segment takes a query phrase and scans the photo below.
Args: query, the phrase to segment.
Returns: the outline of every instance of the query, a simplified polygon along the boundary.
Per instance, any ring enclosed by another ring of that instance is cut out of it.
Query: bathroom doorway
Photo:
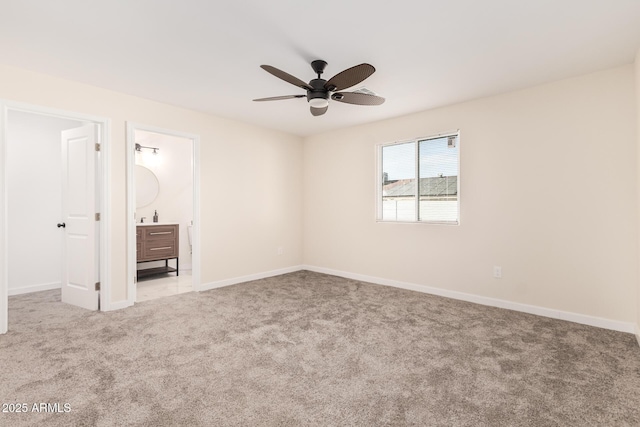
[[[147,126],[127,123],[128,200],[129,224],[128,231],[129,263],[128,270],[129,274],[128,293],[129,302],[133,303],[197,290],[199,283],[199,253],[197,244],[199,179],[197,150],[199,137],[193,135]]]
[[[0,180],[0,221],[7,232],[0,237],[0,271],[4,271],[0,278],[0,333],[6,332],[8,325],[9,296],[41,291],[62,292],[61,301],[91,309],[109,310],[108,239],[100,239],[101,235],[108,235],[108,201],[104,196],[109,170],[104,166],[108,160],[108,120],[36,106],[0,101],[0,163],[4,172]],[[86,209],[87,225],[77,224],[78,211]],[[64,206],[73,206],[74,214],[65,221]],[[69,199],[70,195],[85,194],[79,199]],[[65,164],[72,159],[85,159],[78,162]],[[102,221],[93,217],[100,212]],[[85,179],[75,179],[80,173]]]

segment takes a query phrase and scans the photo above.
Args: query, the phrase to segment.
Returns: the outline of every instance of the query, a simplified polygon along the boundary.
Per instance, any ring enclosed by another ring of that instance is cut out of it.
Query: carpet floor
[[[59,291],[48,291],[11,297],[9,302],[10,332],[0,337],[0,404],[0,425],[95,426],[129,425],[150,426],[178,425],[237,426],[640,426],[640,351],[633,335],[306,271],[302,271],[199,293],[190,293],[144,302],[123,310],[111,312],[91,312],[60,303]]]

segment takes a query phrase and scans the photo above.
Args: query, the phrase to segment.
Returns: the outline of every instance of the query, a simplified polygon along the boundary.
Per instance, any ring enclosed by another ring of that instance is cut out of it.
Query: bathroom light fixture
[[[149,147],[140,145],[142,144],[136,143],[135,146],[135,151],[140,152],[142,152],[142,148],[153,150],[153,154],[155,155],[159,154],[158,153],[159,148],[155,147]]]

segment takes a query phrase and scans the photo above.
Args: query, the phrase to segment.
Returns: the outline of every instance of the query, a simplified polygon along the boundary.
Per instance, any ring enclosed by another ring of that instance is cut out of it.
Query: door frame
[[[127,296],[129,305],[134,305],[137,293],[135,280],[136,272],[136,224],[135,213],[136,209],[135,202],[135,130],[150,132],[192,140],[192,160],[193,198],[192,259],[192,286],[194,291],[200,291],[201,258],[200,243],[200,136],[193,134],[132,122],[126,122],[126,140],[127,180],[127,246],[128,250],[127,277]]]
[[[101,143],[97,175],[99,193],[98,197],[101,217],[99,231],[100,235],[99,274],[101,286],[100,295],[100,311],[110,311],[111,287],[110,267],[111,263],[110,227],[111,207],[110,176],[111,150],[111,119],[48,107],[0,99],[0,165],[3,172],[0,175],[0,222],[2,229],[0,237],[0,334],[6,333],[8,329],[8,240],[7,236],[9,227],[7,214],[8,206],[7,199],[8,195],[7,156],[8,133],[7,132],[9,111],[17,111],[70,120],[96,123],[99,129],[98,133]]]

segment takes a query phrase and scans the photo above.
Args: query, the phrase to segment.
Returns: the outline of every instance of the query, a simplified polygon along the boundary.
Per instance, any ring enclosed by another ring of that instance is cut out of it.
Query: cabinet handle
[[[151,248],[148,250],[154,251],[159,250],[172,249],[172,247],[159,247],[157,248]]]
[[[152,232],[148,234],[153,235],[159,235],[168,234],[172,234],[171,230],[166,232]]]

